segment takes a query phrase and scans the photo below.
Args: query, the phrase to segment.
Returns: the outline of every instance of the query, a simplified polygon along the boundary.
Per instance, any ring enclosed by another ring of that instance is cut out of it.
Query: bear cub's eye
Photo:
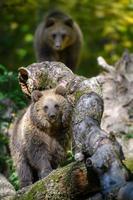
[[[62,35],[63,40],[66,36],[66,34],[64,32]]]
[[[46,104],[44,107],[44,111],[47,111],[48,110],[48,106]]]
[[[53,33],[52,36],[54,40],[56,37],[56,33]]]
[[[59,105],[57,104],[55,104],[55,108],[58,109],[59,109]]]

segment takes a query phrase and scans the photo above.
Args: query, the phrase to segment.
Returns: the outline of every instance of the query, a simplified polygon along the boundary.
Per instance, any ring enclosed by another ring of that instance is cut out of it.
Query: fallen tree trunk
[[[101,188],[99,184],[99,180],[96,173],[94,169],[90,168],[90,170],[86,171],[86,168],[83,162],[75,162],[65,166],[67,167],[60,168],[54,171],[45,178],[39,181],[32,185],[22,189],[17,192],[16,193],[13,187],[3,175],[0,175],[0,199],[3,200],[77,200],[81,199],[88,200],[103,200]],[[132,199],[133,191],[133,187],[132,183],[129,182],[128,184],[121,188],[116,199],[117,200],[130,200]],[[129,192],[130,192],[130,196],[128,199],[127,194]]]
[[[101,82],[103,98],[104,102],[104,110],[102,119],[101,123],[101,127],[108,133],[111,135],[115,135],[115,136],[122,146],[126,159],[132,160],[132,164],[133,162],[133,54],[130,54],[126,51],[122,56],[120,60],[113,66],[108,65],[106,62],[102,57],[99,57],[98,60],[99,65],[103,68],[105,72],[103,74],[99,75],[99,81]],[[133,171],[133,167],[132,165],[132,169]]]
[[[75,162],[70,164],[65,167],[57,169],[52,172],[45,178],[41,180],[30,186],[26,189],[25,188],[17,192],[16,196],[12,199],[15,200],[31,200],[29,199],[36,200],[43,200],[41,199],[50,200],[68,200],[73,199],[77,200],[82,198],[85,199],[88,197],[93,196],[91,195],[100,191],[100,188],[98,179],[95,175],[94,171],[93,170],[89,170],[87,175],[87,173],[86,168],[83,162],[79,162],[77,163]],[[100,198],[100,194],[97,194],[97,198],[99,196]]]

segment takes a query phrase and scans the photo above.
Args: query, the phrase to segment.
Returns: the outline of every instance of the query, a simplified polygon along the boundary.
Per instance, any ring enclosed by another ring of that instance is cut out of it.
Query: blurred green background
[[[111,1],[103,0],[81,0],[39,0],[1,0],[0,3],[0,63],[10,70],[17,70],[18,67],[22,66],[26,66],[36,61],[35,59],[33,45],[34,33],[36,28],[38,24],[49,9],[58,8],[71,15],[73,19],[77,21],[80,26],[84,36],[84,45],[82,55],[81,63],[77,73],[89,77],[97,74],[100,70],[97,64],[96,58],[100,55],[106,58],[109,63],[113,63],[118,60],[124,50],[128,48],[131,53],[133,49],[133,0],[109,0]]]
[[[77,73],[89,77],[96,75],[100,72],[100,68],[97,64],[97,56],[103,56],[109,64],[114,64],[121,56],[125,49],[127,49],[131,52],[133,52],[133,0],[109,0],[111,1],[103,0],[53,0],[0,0],[0,172],[4,173],[18,190],[18,180],[10,158],[9,143],[7,135],[9,127],[12,122],[13,116],[19,109],[28,104],[20,89],[17,78],[17,69],[22,66],[26,67],[29,64],[36,62],[33,47],[34,33],[38,24],[43,18],[47,11],[53,9],[59,9],[71,15],[73,19],[77,21],[84,35],[84,42],[80,66],[77,71]]]

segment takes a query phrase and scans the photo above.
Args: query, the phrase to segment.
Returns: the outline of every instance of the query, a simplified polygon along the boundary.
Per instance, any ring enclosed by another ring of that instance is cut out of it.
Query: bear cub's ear
[[[31,95],[32,102],[37,102],[39,99],[43,94],[42,95],[41,91],[37,90],[34,90]]]
[[[61,84],[57,86],[55,90],[55,93],[60,95],[65,96],[66,94],[66,87],[65,89],[64,85]]]

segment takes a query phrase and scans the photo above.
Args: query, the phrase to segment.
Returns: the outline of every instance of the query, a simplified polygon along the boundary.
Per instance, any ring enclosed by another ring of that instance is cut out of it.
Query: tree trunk
[[[99,80],[101,83],[102,87],[102,91],[104,103],[104,110],[101,125],[102,128],[111,135],[114,135],[121,144],[124,152],[124,156],[126,157],[126,160],[130,160],[130,164],[132,160],[132,165],[133,165],[133,54],[130,54],[126,51],[118,62],[113,66],[108,65],[104,59],[100,57],[101,58],[98,58],[99,65],[105,70],[107,71],[102,74],[103,75],[99,75]],[[133,170],[133,166],[132,166],[132,170]]]
[[[87,175],[86,167],[85,167],[84,163],[77,163],[75,162],[70,164],[65,167],[55,170],[51,173],[45,178],[26,188],[21,189],[23,190],[18,191],[16,195],[13,199],[16,200],[31,200],[29,199],[36,200],[43,200],[41,199],[50,200],[68,200],[73,199],[77,200],[82,198],[85,199],[95,193],[99,192],[100,190],[99,182],[97,181],[98,179],[93,171],[94,170],[90,170]],[[97,195],[100,196],[100,194]],[[89,179],[88,177],[89,174]]]

